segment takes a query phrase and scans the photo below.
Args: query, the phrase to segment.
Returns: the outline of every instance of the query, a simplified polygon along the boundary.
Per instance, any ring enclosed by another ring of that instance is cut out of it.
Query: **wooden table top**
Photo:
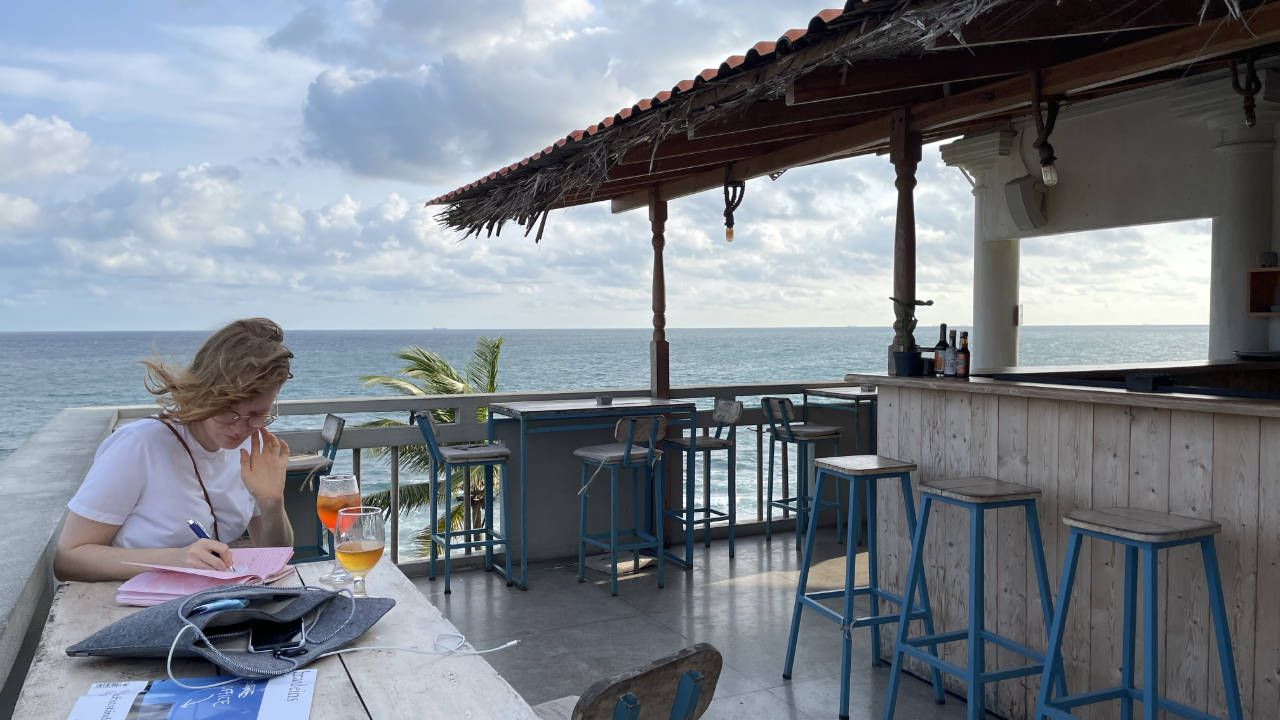
[[[696,408],[694,401],[644,397],[615,397],[609,405],[599,405],[594,397],[569,399],[496,403],[490,405],[490,412],[514,417],[539,417],[561,415],[570,415],[588,412],[594,413],[598,412],[605,415],[622,414],[637,410],[659,410],[688,411]]]
[[[444,717],[498,717],[516,720],[539,720],[530,707],[482,656],[470,655],[428,655],[390,650],[377,650],[326,657],[307,666],[318,671],[310,718],[316,719],[397,718],[420,716],[426,707]],[[66,656],[65,649],[103,627],[138,610],[114,603],[118,582],[87,583],[73,582],[59,585],[36,653],[15,709],[14,718],[67,718],[77,699],[98,682],[156,680],[166,678],[165,659],[75,658]],[[366,582],[370,595],[395,598],[396,606],[351,646],[394,646],[431,650],[437,634],[459,632],[395,566],[385,560],[376,566]],[[175,677],[198,677],[218,674],[214,665],[201,660],[174,660]],[[328,570],[327,562],[296,565],[296,574],[276,584],[285,585],[314,581]]]
[[[305,453],[303,454],[291,454],[287,459],[287,463],[286,472],[291,474],[302,472],[316,472],[326,470],[332,466],[332,461],[326,457],[317,453]]]
[[[817,388],[807,388],[802,391],[810,396],[849,400],[875,399],[879,393],[875,390],[865,391],[858,387],[821,387]]]

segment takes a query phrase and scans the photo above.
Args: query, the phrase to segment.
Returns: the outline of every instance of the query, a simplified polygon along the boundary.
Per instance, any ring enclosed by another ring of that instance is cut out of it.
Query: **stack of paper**
[[[273,581],[293,571],[287,564],[294,551],[288,547],[267,548],[239,548],[232,551],[235,570],[221,571],[140,563],[127,563],[154,569],[131,578],[120,586],[116,599],[119,604],[143,606],[155,605],[200,591],[227,584],[260,584]]]

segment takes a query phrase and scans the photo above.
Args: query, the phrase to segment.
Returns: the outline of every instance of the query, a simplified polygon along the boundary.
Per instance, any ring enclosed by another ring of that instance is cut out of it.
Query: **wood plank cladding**
[[[1219,412],[1094,402],[976,392],[965,389],[882,382],[879,389],[879,452],[920,465],[913,482],[980,474],[1040,488],[1038,511],[1049,578],[1055,601],[1068,532],[1059,517],[1070,509],[1124,505],[1218,520],[1224,528],[1216,541],[1245,717],[1266,717],[1280,702],[1280,614],[1274,610],[1280,583],[1280,418],[1234,413],[1230,402]],[[1138,638],[1137,677],[1141,678],[1141,642],[1159,642],[1161,688],[1165,696],[1201,711],[1225,716],[1224,696],[1199,549],[1193,545],[1160,553],[1158,638]],[[1073,694],[1118,683],[1122,642],[1123,547],[1087,538],[1082,546],[1063,648],[1068,684]],[[1022,513],[1001,509],[986,515],[985,599],[987,627],[1038,650],[1045,647],[1045,627]],[[930,520],[925,568],[938,632],[962,629],[967,624],[968,515],[957,508],[936,502]],[[909,549],[901,499],[885,485],[879,492],[878,536],[881,553],[881,582],[897,593],[902,591]],[[1011,719],[1027,718],[1033,710],[1040,677],[1001,682],[988,689],[988,709]],[[989,646],[989,669],[1018,664],[1018,658]],[[1117,705],[1100,705],[1078,718],[1114,718]],[[963,665],[963,642],[942,649],[943,657]],[[949,690],[964,696],[966,688],[944,675]],[[881,628],[887,660],[892,629]]]

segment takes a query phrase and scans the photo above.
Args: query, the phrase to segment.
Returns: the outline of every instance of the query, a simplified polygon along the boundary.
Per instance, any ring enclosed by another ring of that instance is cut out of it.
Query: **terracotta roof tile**
[[[675,95],[687,92],[708,82],[725,78],[760,63],[768,62],[780,55],[792,52],[796,45],[811,35],[821,35],[830,32],[832,23],[849,11],[855,10],[868,0],[847,0],[844,9],[823,9],[812,18],[805,29],[789,29],[774,42],[761,41],[754,44],[745,54],[730,56],[716,68],[703,69],[694,79],[680,81],[670,90],[659,91],[654,97],[639,99],[632,107],[624,107],[615,114],[584,130],[576,130],[540,151],[498,171],[429,201],[428,205],[439,204],[466,193],[532,162],[555,154],[571,142],[577,142],[630,119],[668,101]]]
[[[720,66],[720,74],[722,75],[726,74],[744,63],[746,59],[746,55],[735,55],[727,58]]]

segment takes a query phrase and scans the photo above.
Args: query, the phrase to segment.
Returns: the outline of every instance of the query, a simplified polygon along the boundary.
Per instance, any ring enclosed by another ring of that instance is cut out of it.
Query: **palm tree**
[[[393,355],[405,363],[396,376],[364,375],[359,378],[364,385],[386,387],[405,395],[421,396],[451,394],[492,393],[497,391],[498,364],[503,338],[479,337],[464,370],[465,375],[460,373],[438,354],[413,345]],[[465,512],[469,506],[472,511],[472,527],[483,524],[484,468],[471,468],[469,480],[464,483],[464,469],[454,469],[448,483],[442,484],[440,492],[451,492],[455,498],[463,494],[464,484],[470,503],[454,503],[452,516],[438,519],[437,531],[447,528],[455,530],[465,528]],[[400,484],[400,508],[402,512],[430,506],[430,482]],[[427,446],[423,444],[401,447],[400,458],[403,466],[413,471],[427,473],[430,469],[431,459]],[[362,499],[365,504],[386,508],[390,507],[390,490],[370,494]],[[455,422],[454,409],[432,409],[431,415],[439,423]],[[424,528],[414,539],[419,547],[430,550],[429,528]],[[363,426],[402,426],[406,424],[389,418],[366,422]],[[389,462],[390,454],[385,448],[370,449],[370,453]],[[487,408],[479,408],[477,421],[487,422]]]

